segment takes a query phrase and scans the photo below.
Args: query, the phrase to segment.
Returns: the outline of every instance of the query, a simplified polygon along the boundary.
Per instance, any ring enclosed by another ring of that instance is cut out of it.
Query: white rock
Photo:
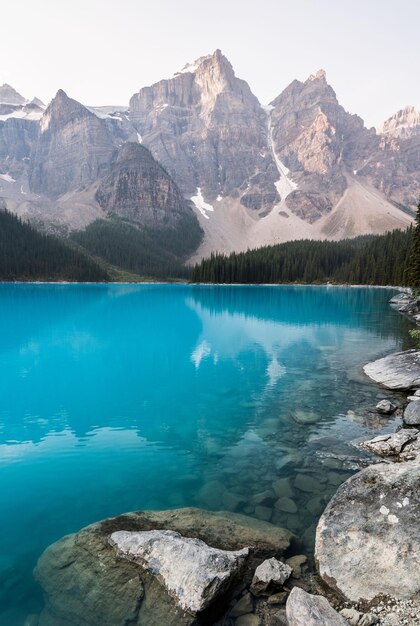
[[[266,560],[257,567],[251,585],[251,590],[254,595],[264,594],[268,588],[272,589],[280,587],[288,580],[292,573],[293,569],[288,565],[274,558],[271,558]]]
[[[238,573],[249,553],[248,547],[238,551],[220,550],[209,546],[199,539],[182,537],[179,533],[167,530],[153,530],[140,532],[120,531],[111,534],[110,543],[117,548],[120,555],[138,563],[159,579],[183,609],[194,614],[201,611],[210,605],[220,593],[226,589],[234,575]]]
[[[321,596],[312,595],[297,587],[294,587],[288,598],[286,605],[286,613],[289,626],[348,626],[348,622],[338,613],[332,608],[327,599]]]
[[[389,414],[393,413],[396,409],[398,407],[388,400],[384,399],[379,402],[376,406],[376,410],[380,413],[385,414]]]
[[[419,386],[420,382],[420,350],[414,349],[392,354],[364,366],[365,373],[372,379],[390,389],[408,389]]]

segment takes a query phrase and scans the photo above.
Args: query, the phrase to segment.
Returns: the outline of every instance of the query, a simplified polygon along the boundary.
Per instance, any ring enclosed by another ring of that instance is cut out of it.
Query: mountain
[[[22,96],[10,85],[6,83],[0,86],[0,104],[21,105],[25,104],[26,99]]]
[[[155,157],[171,174],[187,195],[195,196],[198,188],[210,203],[223,196],[238,197],[243,205],[253,210],[271,208],[274,201],[278,198],[274,184],[276,173],[275,165],[267,149],[264,112],[246,82],[236,77],[231,65],[219,49],[214,54],[198,59],[194,64],[188,65],[171,78],[142,89],[130,99],[130,119],[146,145]]]
[[[378,127],[378,134],[391,137],[406,139],[420,134],[420,111],[418,111],[412,106],[406,106],[405,108],[399,111],[389,118]]]
[[[37,145],[32,155],[29,173],[29,183],[32,191],[55,199],[69,192],[77,190],[93,183],[108,172],[116,147],[116,142],[106,123],[78,102],[68,97],[63,90],[59,90],[41,118]]]
[[[176,226],[180,218],[184,215],[194,216],[192,210],[177,186],[165,170],[152,156],[148,149],[136,143],[128,142],[122,146],[115,164],[108,175],[102,179],[96,192],[96,199],[102,208],[115,214],[124,219],[150,226]]]
[[[96,223],[88,238],[91,243],[101,228],[101,237],[109,241],[117,228],[122,246],[128,225],[136,230],[129,235],[133,250],[155,246],[158,255],[183,260],[190,254],[195,261],[215,251],[230,252],[297,239],[339,239],[405,227],[412,222],[413,212],[420,197],[420,137],[419,112],[408,106],[375,129],[366,127],[361,118],[345,111],[322,69],[302,81],[294,80],[268,106],[262,106],[245,81],[236,76],[231,64],[219,50],[188,65],[169,78],[138,90],[126,106],[87,107],[59,91],[47,108],[36,99],[30,102],[8,85],[0,86],[0,194],[9,210],[59,231],[79,231]],[[183,228],[185,232],[185,246],[181,244]]]

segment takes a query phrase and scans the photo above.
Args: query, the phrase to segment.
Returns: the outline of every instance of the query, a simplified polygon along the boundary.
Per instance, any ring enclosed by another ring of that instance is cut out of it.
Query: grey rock
[[[396,598],[408,598],[420,592],[420,536],[418,532],[420,515],[420,460],[390,464],[379,463],[366,468],[342,484],[321,517],[317,528],[315,557],[319,573],[325,583],[351,601],[370,600],[379,594],[387,594]]]
[[[401,292],[392,297],[389,301],[390,304],[393,304],[402,305],[412,301],[413,299],[411,295],[409,293]]]
[[[73,535],[64,537],[48,548],[40,557],[35,572],[35,577],[43,589],[46,604],[39,621],[39,626],[111,626],[127,623],[137,626],[190,626],[197,623],[197,619],[181,608],[158,578],[145,567],[127,558],[121,558],[109,543],[111,533],[122,531],[138,532],[142,531],[169,530],[181,535],[202,540],[209,546],[222,550],[234,551],[250,547],[252,552],[241,576],[250,581],[256,566],[267,554],[282,553],[289,545],[292,536],[289,532],[264,522],[233,513],[218,514],[198,509],[175,509],[168,511],[146,511],[126,514],[94,524]],[[214,611],[214,622],[224,612],[229,601],[227,597],[210,606],[206,611]]]
[[[397,456],[401,453],[403,449],[406,450],[408,444],[417,440],[420,432],[416,429],[402,429],[396,433],[381,435],[370,440],[362,442],[358,445],[363,448],[368,450],[380,456],[387,457]]]
[[[235,625],[238,626],[260,626],[261,622],[261,621],[258,615],[252,614],[248,614],[240,617],[235,621]]]
[[[391,414],[395,411],[397,407],[391,401],[384,399],[379,402],[376,406],[376,410],[380,413],[385,414]]]
[[[286,497],[293,498],[294,494],[294,490],[290,478],[281,478],[273,482],[272,486],[275,493],[279,498]]]
[[[404,390],[419,386],[420,382],[420,351],[414,349],[392,354],[363,366],[365,373],[376,382],[390,389],[399,389]]]
[[[417,402],[410,402],[404,411],[403,418],[404,424],[411,426],[420,426],[420,404]]]
[[[266,560],[258,566],[253,577],[251,587],[251,592],[255,595],[271,595],[268,590],[271,591],[282,586],[289,578],[292,573],[292,568],[286,564],[274,558],[271,558]]]
[[[420,397],[415,395],[411,395],[413,396],[408,396],[407,399],[409,402],[419,401],[420,399]]]
[[[318,492],[321,490],[319,481],[313,478],[302,473],[299,473],[296,478],[294,482],[294,486],[301,491],[309,493]]]
[[[348,622],[338,613],[332,608],[327,599],[321,596],[312,595],[297,587],[294,587],[288,598],[286,605],[286,612],[289,626],[348,626]]]
[[[295,502],[290,498],[286,497],[281,498],[275,502],[275,508],[281,511],[291,513],[295,513],[299,510]]]
[[[357,626],[359,623],[360,618],[364,615],[359,611],[353,608],[346,608],[339,611],[340,615],[346,619],[350,625],[351,626]]]
[[[136,562],[158,578],[185,611],[195,614],[207,608],[229,585],[232,579],[241,569],[249,553],[247,548],[237,551],[226,551],[210,547],[204,542],[198,539],[184,537],[176,532],[168,530],[136,531],[116,531],[110,537],[110,542],[117,550],[120,555]]]
[[[302,567],[307,563],[307,559],[306,555],[296,555],[291,557],[286,560],[286,564],[292,568],[292,572],[291,577],[297,579],[301,578],[302,572]]]
[[[255,509],[255,515],[258,519],[269,522],[271,520],[272,514],[272,509],[268,507],[262,506],[256,506]]]
[[[230,617],[238,617],[245,614],[252,613],[254,608],[254,603],[252,594],[248,592],[238,600],[229,613]]]

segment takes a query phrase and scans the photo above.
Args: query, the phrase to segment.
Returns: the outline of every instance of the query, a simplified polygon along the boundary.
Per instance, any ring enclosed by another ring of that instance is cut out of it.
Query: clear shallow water
[[[273,521],[296,532],[304,549],[311,551],[315,524],[323,507],[338,485],[354,471],[355,450],[346,442],[394,427],[368,411],[380,398],[380,390],[360,376],[360,365],[403,346],[408,322],[386,304],[395,290],[323,287],[223,287],[163,285],[0,285],[0,625],[22,624],[25,615],[40,610],[40,596],[30,574],[39,554],[51,542],[96,520],[130,510],[194,505],[217,510],[233,510]],[[260,496],[281,478],[289,478],[288,487],[278,487],[289,493],[298,510],[283,511],[274,506],[279,497]]]

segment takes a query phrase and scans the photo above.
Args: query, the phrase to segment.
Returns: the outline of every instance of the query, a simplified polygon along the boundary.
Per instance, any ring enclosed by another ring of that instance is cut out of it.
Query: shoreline
[[[10,281],[0,281],[0,285],[64,285],[66,286],[73,285],[109,286],[114,285],[156,285],[189,286],[240,287],[248,287],[252,288],[265,287],[312,287],[335,288],[360,288],[383,289],[394,289],[404,293],[411,293],[411,288],[402,286],[392,285],[380,285],[328,283],[217,283],[178,281],[175,282],[171,281],[110,281],[97,282],[91,281],[26,281],[22,280]]]

